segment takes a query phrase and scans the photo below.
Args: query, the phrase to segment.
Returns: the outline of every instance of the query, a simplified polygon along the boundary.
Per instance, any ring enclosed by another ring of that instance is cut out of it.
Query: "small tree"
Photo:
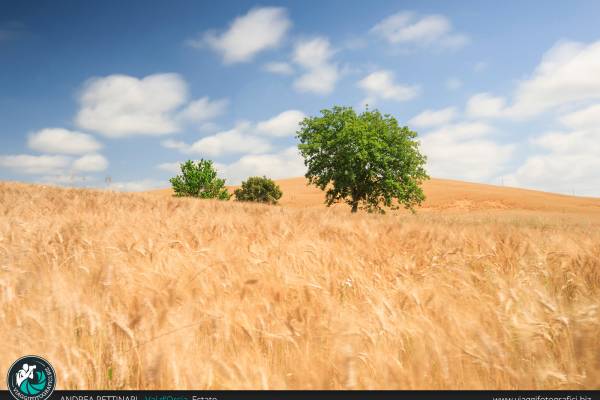
[[[169,179],[176,196],[188,196],[209,199],[229,200],[231,196],[224,186],[225,180],[217,177],[217,172],[213,165],[213,161],[202,159],[196,163],[190,160],[180,165],[181,169],[181,175]]]
[[[253,176],[249,178],[240,185],[242,186],[234,191],[235,196],[237,201],[248,201],[272,204],[277,204],[278,200],[282,197],[282,192],[277,184],[273,180],[266,177]]]
[[[405,126],[401,128],[396,119],[389,115],[383,115],[377,110],[367,110],[358,116],[351,107],[336,107],[322,111],[320,117],[309,117],[304,119],[297,134],[300,143],[298,147],[308,169],[305,176],[311,183],[326,191],[326,204],[329,206],[335,202],[344,201],[352,207],[352,212],[356,212],[361,205],[370,212],[375,211],[384,212],[382,206],[394,209],[398,208],[394,201],[411,210],[422,202],[425,197],[420,185],[428,177],[424,168],[426,157],[419,152],[419,144],[415,139],[418,134]]]

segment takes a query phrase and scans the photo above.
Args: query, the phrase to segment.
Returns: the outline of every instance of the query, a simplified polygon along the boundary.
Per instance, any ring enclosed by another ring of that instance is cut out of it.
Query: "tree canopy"
[[[320,116],[304,118],[297,135],[300,143],[298,147],[308,169],[305,175],[309,182],[326,191],[325,203],[329,206],[337,202],[344,201],[352,207],[352,212],[356,212],[360,207],[370,211],[384,212],[384,206],[395,210],[400,204],[413,211],[415,206],[421,204],[425,197],[420,185],[425,180],[429,178],[424,168],[426,157],[420,153],[417,133],[404,126],[400,126],[395,118],[389,114],[383,115],[378,110],[367,110],[358,115],[351,107],[338,107],[322,110]]]

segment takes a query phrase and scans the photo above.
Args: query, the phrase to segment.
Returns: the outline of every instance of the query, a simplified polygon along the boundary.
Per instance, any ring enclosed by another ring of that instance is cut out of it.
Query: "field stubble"
[[[148,194],[129,194],[0,183],[0,368],[5,371],[14,360],[28,353],[46,357],[56,369],[59,389],[134,388],[151,389],[386,388],[403,389],[480,388],[599,388],[600,364],[600,218],[596,215],[506,211],[386,215],[349,214],[347,209],[302,209],[173,198]]]

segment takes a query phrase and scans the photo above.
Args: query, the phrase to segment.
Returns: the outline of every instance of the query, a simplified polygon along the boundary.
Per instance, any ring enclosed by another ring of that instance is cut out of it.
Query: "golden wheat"
[[[429,213],[394,215],[350,215],[347,209],[303,209],[173,198],[148,194],[129,194],[0,183],[0,369],[6,371],[13,361],[26,353],[45,356],[56,369],[59,389],[135,388],[150,389],[395,388],[399,389],[484,388],[599,388],[600,365],[600,219],[595,215],[521,212]]]

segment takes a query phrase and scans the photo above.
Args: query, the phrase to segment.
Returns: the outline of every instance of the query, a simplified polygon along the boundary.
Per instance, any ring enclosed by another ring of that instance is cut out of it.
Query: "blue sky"
[[[166,187],[180,160],[206,158],[213,159],[230,184],[255,174],[279,178],[303,175],[304,167],[295,149],[294,131],[300,119],[334,105],[379,108],[418,132],[431,176],[524,187],[570,194],[600,196],[600,39],[599,2],[496,2],[306,1],[300,2],[96,1],[0,1],[0,179],[132,190]]]

